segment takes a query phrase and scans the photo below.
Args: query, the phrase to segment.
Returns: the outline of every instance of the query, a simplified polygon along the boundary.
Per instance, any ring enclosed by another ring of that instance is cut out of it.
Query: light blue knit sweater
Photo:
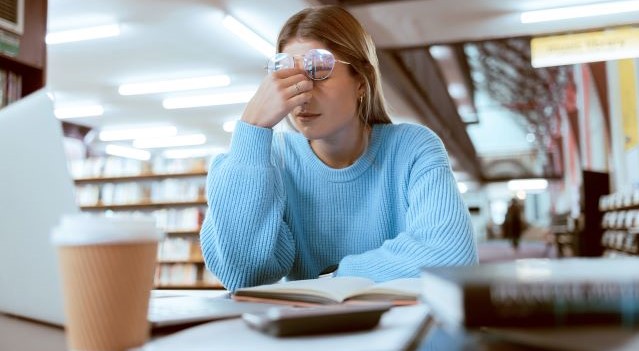
[[[374,125],[368,150],[352,165],[342,169],[333,169],[327,166],[315,155],[302,134],[289,133],[273,138],[273,131],[239,122],[233,136],[229,152],[218,157],[212,162],[207,182],[209,207],[201,232],[201,245],[207,267],[232,291],[242,287],[276,282],[283,277],[294,279],[316,278],[326,267],[339,264],[336,276],[360,276],[382,281],[403,277],[416,277],[422,266],[468,265],[477,263],[477,253],[469,213],[457,189],[442,142],[431,130],[421,126],[404,124],[398,125],[382,124]]]

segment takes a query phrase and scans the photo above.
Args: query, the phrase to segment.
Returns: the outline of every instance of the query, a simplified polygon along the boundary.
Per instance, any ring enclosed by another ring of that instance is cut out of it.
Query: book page
[[[366,299],[395,300],[409,300],[416,299],[420,296],[422,288],[422,280],[419,278],[402,278],[376,284],[364,288],[352,293],[350,297],[354,299]]]
[[[305,301],[304,296],[314,296],[321,297],[336,302],[342,302],[355,291],[359,291],[374,284],[371,280],[359,277],[337,277],[292,281],[241,289],[235,292],[235,296],[248,296],[264,298],[275,298],[279,297],[291,300],[296,300]]]

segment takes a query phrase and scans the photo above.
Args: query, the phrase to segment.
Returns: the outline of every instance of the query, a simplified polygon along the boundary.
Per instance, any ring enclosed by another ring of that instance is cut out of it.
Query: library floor
[[[493,239],[478,243],[478,251],[479,259],[480,263],[489,262],[507,261],[522,258],[553,258],[557,257],[557,251],[555,245],[552,244],[544,234],[541,234],[539,230],[529,230],[522,235],[519,246],[517,250],[513,248],[511,240],[507,239]]]

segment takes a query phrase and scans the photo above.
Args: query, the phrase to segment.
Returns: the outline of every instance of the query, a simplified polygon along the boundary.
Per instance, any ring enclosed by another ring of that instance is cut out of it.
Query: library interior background
[[[576,18],[520,17],[520,12],[547,9],[549,2],[509,0],[499,1],[397,1],[205,0],[125,1],[23,0],[5,6],[24,5],[22,17],[3,18],[0,33],[0,81],[3,107],[43,87],[54,100],[56,116],[63,122],[69,167],[75,180],[77,201],[83,211],[98,213],[151,213],[168,236],[160,247],[155,284],[159,288],[202,288],[221,287],[213,274],[205,270],[198,242],[199,228],[206,210],[205,183],[209,160],[228,148],[234,125],[263,76],[267,56],[272,55],[277,32],[288,16],[312,4],[340,3],[361,21],[377,45],[383,82],[394,122],[427,125],[444,140],[457,182],[472,216],[481,262],[493,262],[525,257],[615,256],[637,255],[639,228],[639,12],[635,9]],[[615,3],[611,1],[554,0],[551,7]],[[259,42],[236,33],[237,26],[247,28]],[[85,38],[71,37],[75,30]]]

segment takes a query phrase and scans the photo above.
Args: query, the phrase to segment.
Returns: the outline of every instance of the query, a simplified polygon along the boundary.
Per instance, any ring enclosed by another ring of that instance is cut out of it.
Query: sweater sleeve
[[[272,283],[280,279],[290,271],[294,257],[294,244],[292,236],[283,216],[286,201],[280,173],[271,162],[271,142],[273,133],[271,129],[261,128],[239,121],[233,136],[229,153],[218,157],[212,162],[207,180],[208,209],[200,234],[201,245],[207,268],[211,270],[231,292],[241,287]]]
[[[422,156],[413,163],[408,182],[406,222],[405,230],[397,234],[393,239],[387,240],[378,248],[358,254],[346,256],[340,262],[336,276],[362,276],[378,281],[382,281],[404,277],[418,277],[422,267],[433,266],[472,265],[478,261],[476,244],[474,238],[472,224],[469,212],[458,190],[456,182],[446,160],[446,153],[440,141],[437,137],[435,148],[429,147],[429,156]],[[439,160],[433,163],[433,159]]]

